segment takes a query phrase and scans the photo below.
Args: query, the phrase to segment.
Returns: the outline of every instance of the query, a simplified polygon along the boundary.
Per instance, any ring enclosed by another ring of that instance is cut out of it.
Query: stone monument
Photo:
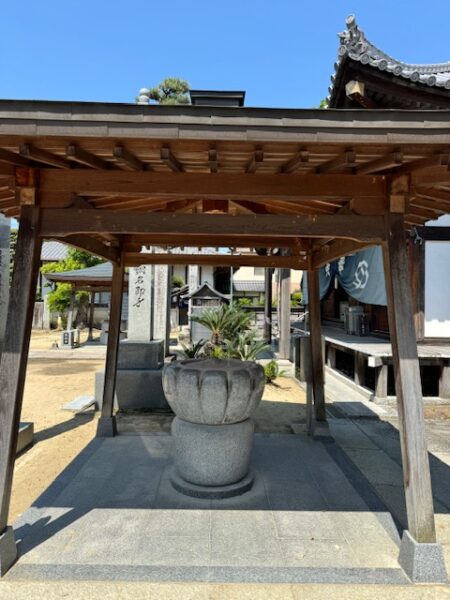
[[[163,383],[167,399],[176,416],[172,424],[172,435],[174,443],[174,469],[171,480],[175,490],[190,496],[205,498],[224,498],[239,495],[249,490],[254,482],[250,469],[250,460],[253,440],[254,426],[251,416],[261,401],[265,383],[264,369],[259,364],[247,361],[208,359],[189,359],[166,364],[164,368]]]
[[[153,317],[152,313],[153,301],[153,268],[149,265],[143,265],[129,269],[128,316],[128,331],[127,338],[120,343],[119,350],[116,384],[115,401],[116,408],[124,410],[155,409],[169,409],[162,386],[162,369],[164,362],[164,341],[160,339],[153,339],[152,330]],[[95,395],[97,404],[101,407],[103,397],[104,377],[104,371],[96,373]]]
[[[170,334],[170,293],[171,287],[170,274],[171,268],[167,265],[154,265],[154,292],[153,315],[153,335],[155,339],[162,339],[164,344],[164,352],[166,356],[169,354]]]
[[[0,213],[0,353],[5,332],[9,295],[9,279],[10,275],[9,271],[10,263],[10,220]]]

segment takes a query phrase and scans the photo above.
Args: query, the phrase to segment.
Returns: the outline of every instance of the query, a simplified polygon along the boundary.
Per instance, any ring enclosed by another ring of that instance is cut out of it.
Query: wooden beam
[[[30,336],[40,259],[41,241],[39,235],[39,209],[31,206],[26,206],[21,209],[20,222],[15,255],[14,269],[8,311],[6,330],[0,365],[0,536],[4,531],[7,524],[16,451],[25,379]]]
[[[449,153],[438,153],[430,156],[407,162],[395,169],[395,174],[404,173],[411,173],[420,170],[435,167],[445,166],[449,165],[450,157]]]
[[[28,143],[20,144],[20,155],[28,159],[45,165],[49,165],[60,168],[67,169],[71,168],[71,164],[70,161],[63,157],[49,152],[45,150],[38,148]]]
[[[12,165],[25,167],[30,165],[30,161],[19,154],[4,149],[0,149],[0,162],[4,162],[8,163]]]
[[[217,173],[218,171],[218,165],[219,167],[218,160],[217,151],[214,149],[210,149],[208,152],[208,162],[211,174],[212,173]]]
[[[299,167],[304,165],[308,163],[309,159],[309,154],[307,150],[302,150],[295,155],[288,161],[285,164],[281,165],[279,172],[281,173],[288,174],[296,171]]]
[[[113,150],[113,156],[116,162],[122,166],[124,166],[136,171],[146,170],[148,166],[125,147],[120,144],[116,144]]]
[[[253,154],[250,160],[247,164],[245,169],[246,173],[255,173],[258,168],[262,163],[264,160],[264,155],[263,151],[259,150],[256,150]]]
[[[316,173],[327,173],[331,171],[334,171],[345,168],[351,168],[356,166],[356,153],[352,151],[347,151],[342,154],[331,160],[323,163],[319,165],[316,169]]]
[[[319,286],[318,271],[314,269],[307,270],[308,292],[309,327],[310,331],[312,382],[314,401],[315,417],[317,421],[326,421],[324,381],[324,369],[322,349],[321,320],[320,297]]]
[[[83,235],[70,235],[58,240],[58,241],[86,251],[92,254],[100,257],[111,262],[116,263],[120,260],[120,254],[117,248],[105,244],[95,238]]]
[[[379,242],[385,238],[384,217],[351,215],[323,215],[317,216],[299,215],[222,215],[163,213],[135,213],[123,212],[119,215],[116,211],[73,209],[42,209],[42,236],[47,237],[62,237],[75,234],[166,234],[168,243],[171,237],[185,233],[210,235],[211,244],[214,244],[214,236],[227,234],[236,236],[237,241],[244,235],[247,241],[254,237],[269,236],[346,238],[369,242]]]
[[[371,244],[357,242],[352,240],[335,240],[321,247],[313,253],[312,262],[314,269],[318,269],[326,264],[349,254],[353,254],[371,245]]]
[[[43,192],[73,192],[83,196],[99,195],[108,196],[135,195],[180,198],[198,199],[219,198],[233,200],[249,200],[253,198],[270,199],[287,199],[324,197],[325,199],[358,197],[363,198],[385,196],[385,178],[381,176],[373,176],[345,174],[308,174],[302,175],[260,174],[256,177],[250,174],[220,173],[211,174],[197,173],[180,173],[175,177],[172,173],[110,171],[106,172],[87,170],[58,171],[53,169],[41,169],[41,180],[40,187]]]
[[[387,217],[387,242],[384,248],[385,279],[388,303],[389,326],[391,339],[395,377],[403,469],[403,473],[409,534],[418,542],[432,543],[436,541],[430,471],[426,441],[420,373],[413,317],[413,313],[408,272],[408,264],[404,234],[404,224],[403,215],[398,214]]]
[[[300,270],[307,267],[307,262],[306,257],[296,256],[263,256],[251,254],[230,254],[222,253],[212,254],[144,253],[128,251],[124,253],[124,261],[127,266],[138,266],[142,264],[158,264],[181,265],[191,264],[198,265],[231,266],[235,267],[245,266],[296,269]]]
[[[160,151],[160,155],[161,161],[169,167],[172,171],[177,172],[181,172],[184,170],[181,164],[171,151],[170,148],[164,147]]]
[[[117,432],[117,427],[115,417],[113,414],[119,346],[120,340],[121,322],[123,291],[124,274],[125,272],[124,264],[121,260],[120,264],[115,264],[113,268],[111,291],[111,303],[105,369],[103,399],[101,411],[101,416],[98,422],[97,433],[97,437],[113,437]]]
[[[94,169],[103,170],[108,170],[112,165],[107,161],[90,152],[87,151],[80,147],[76,144],[69,144],[66,148],[66,157],[71,161],[90,167]]]
[[[387,155],[360,165],[356,167],[356,173],[360,175],[364,175],[381,171],[387,170],[402,164],[403,160],[403,154],[400,152],[394,152]]]
[[[418,172],[413,172],[411,176],[411,182],[413,186],[438,186],[436,185],[450,186],[450,164],[448,167],[444,167]]]
[[[172,235],[168,243],[168,237],[160,234],[151,234],[146,236],[139,235],[135,236],[126,236],[124,242],[125,248],[133,251],[138,250],[144,245],[151,246],[151,245],[165,247],[165,246],[176,247],[211,247],[211,239],[210,235],[186,234]],[[243,247],[286,248],[303,249],[304,245],[303,241],[297,237],[257,236],[252,236],[250,246],[240,246]],[[236,236],[228,235],[214,235],[214,242],[217,247],[239,247],[239,243],[237,244]]]

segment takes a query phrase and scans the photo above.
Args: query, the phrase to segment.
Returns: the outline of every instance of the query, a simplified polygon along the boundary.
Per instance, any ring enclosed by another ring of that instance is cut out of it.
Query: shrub
[[[267,363],[264,367],[265,379],[266,377],[266,383],[272,384],[277,377],[282,377],[286,371],[280,370],[278,364],[275,360],[271,360],[271,361]]]

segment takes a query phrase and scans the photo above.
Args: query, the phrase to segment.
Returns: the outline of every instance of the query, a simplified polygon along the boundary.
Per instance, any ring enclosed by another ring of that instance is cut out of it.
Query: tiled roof
[[[73,280],[89,282],[91,280],[110,282],[112,279],[112,265],[110,262],[106,262],[87,268],[56,273],[50,273],[46,274],[46,278],[50,280],[67,281],[73,281]]]
[[[264,288],[265,284],[264,281],[234,281],[234,287],[235,291],[240,292],[264,292]]]
[[[379,49],[366,38],[364,32],[357,26],[354,14],[346,19],[347,30],[339,34],[340,44],[338,55],[338,60],[334,67],[337,74],[340,65],[346,57],[377,69],[409,80],[414,83],[419,83],[431,87],[436,87],[450,90],[450,62],[435,64],[410,64],[395,59]],[[335,91],[335,82],[336,76],[333,76],[329,90],[331,99]]]
[[[45,261],[54,262],[58,261],[63,260],[67,257],[68,250],[68,246],[60,242],[54,241],[44,241],[42,245],[41,254],[41,261]]]

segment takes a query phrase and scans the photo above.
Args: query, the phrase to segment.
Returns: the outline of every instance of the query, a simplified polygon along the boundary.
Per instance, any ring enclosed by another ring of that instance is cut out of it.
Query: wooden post
[[[272,281],[273,269],[269,268],[265,268],[265,286],[264,309],[264,338],[267,344],[271,344],[272,340]]]
[[[290,269],[280,269],[280,304],[279,345],[279,357],[282,359],[289,359],[290,355],[290,282],[291,284],[290,275]]]
[[[450,360],[443,360],[441,365],[441,369],[439,381],[439,397],[442,399],[450,399]]]
[[[88,341],[93,341],[93,326],[95,307],[95,298],[96,294],[93,290],[90,295],[89,317],[88,332]]]
[[[113,269],[111,293],[111,302],[108,339],[107,346],[103,397],[101,416],[98,422],[97,437],[112,437],[117,434],[116,420],[113,414],[116,383],[117,366],[119,347],[123,292],[124,270],[123,259],[119,264],[114,264]]]
[[[393,213],[387,216],[387,241],[384,247],[384,262],[390,332],[392,348],[398,411],[408,526],[409,533],[418,542],[431,543],[436,541],[431,482],[429,463],[425,434],[425,426],[421,385],[412,303],[409,278],[403,214]]]
[[[376,398],[387,398],[388,392],[388,364],[383,364],[380,366],[375,368],[375,390],[374,390]]]
[[[425,246],[426,242],[422,239],[422,243],[415,243],[411,238],[408,245],[409,266],[414,320],[417,341],[423,341],[424,337],[424,331],[425,321],[424,317],[425,307]]]
[[[329,368],[335,369],[336,365],[336,349],[334,346],[328,345],[327,358],[327,364]]]
[[[357,385],[364,386],[365,384],[365,371],[366,359],[365,355],[359,352],[355,352],[354,357],[354,380]]]
[[[33,206],[23,206],[21,210],[20,224],[17,242],[5,337],[0,367],[0,535],[4,532],[7,523],[19,426],[23,395],[36,289],[39,270],[41,241],[39,235],[39,210]]]
[[[324,382],[324,373],[321,332],[320,296],[318,274],[317,270],[311,269],[307,271],[308,281],[308,297],[309,319],[311,346],[311,359],[313,388],[315,411],[315,417],[317,421],[326,421]]]

